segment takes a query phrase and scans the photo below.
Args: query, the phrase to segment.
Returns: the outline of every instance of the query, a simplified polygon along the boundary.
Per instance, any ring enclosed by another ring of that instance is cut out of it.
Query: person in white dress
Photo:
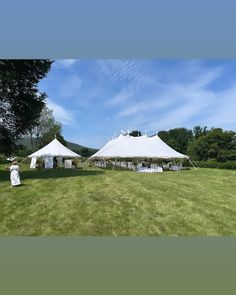
[[[21,184],[20,179],[20,168],[17,162],[18,161],[13,161],[12,165],[9,167],[10,173],[11,186],[14,187],[12,186],[17,186]]]

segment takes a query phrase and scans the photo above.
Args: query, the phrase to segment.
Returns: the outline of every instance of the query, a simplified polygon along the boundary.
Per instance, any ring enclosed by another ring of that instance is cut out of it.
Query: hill
[[[87,147],[74,143],[67,141],[66,140],[67,146],[67,147],[73,151],[76,151],[80,153],[82,149],[88,149],[91,154],[93,154],[99,150],[97,149]]]

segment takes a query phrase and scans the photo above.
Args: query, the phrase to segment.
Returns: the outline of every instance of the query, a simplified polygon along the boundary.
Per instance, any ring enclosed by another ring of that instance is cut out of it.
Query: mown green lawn
[[[96,168],[90,168],[86,170],[55,170],[29,171],[24,165],[21,177],[23,185],[19,187],[10,188],[9,172],[4,170],[4,165],[0,165],[0,235],[54,235],[75,236],[79,235],[146,236],[206,236],[221,236],[236,235],[236,171],[211,169],[204,169],[176,172],[170,172],[147,174],[143,174],[130,171],[115,171]]]

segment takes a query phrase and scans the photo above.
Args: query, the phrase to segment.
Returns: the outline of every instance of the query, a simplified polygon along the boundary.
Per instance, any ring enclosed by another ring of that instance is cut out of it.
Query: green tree
[[[206,140],[206,136],[202,136],[198,138],[198,139],[191,142],[188,147],[187,154],[191,156],[195,160],[201,161],[203,160],[207,160],[209,157],[209,144]]]
[[[66,146],[67,144],[62,135],[62,124],[56,121],[52,110],[45,106],[43,109],[39,118],[37,121],[37,125],[32,129],[29,132],[31,140],[32,150],[40,148],[44,146],[54,139],[56,137],[60,142]],[[34,145],[35,142],[35,147]]]
[[[235,158],[236,154],[236,133],[232,131],[225,131],[220,128],[213,128],[208,131],[206,135],[201,136],[190,144],[188,149],[189,153],[194,159],[198,160],[202,160],[215,159],[219,161],[226,161]]]
[[[130,132],[129,135],[134,137],[138,137],[142,135],[141,131],[137,130],[134,130]]]
[[[185,128],[174,128],[176,129],[171,129],[168,131],[160,131],[158,134],[159,137],[166,143],[170,146],[177,151],[185,154],[186,153],[187,153],[188,144],[192,141],[193,137],[192,130],[189,130]]]
[[[82,148],[79,154],[83,157],[89,157],[91,154],[88,148],[87,147],[83,147],[85,148]]]
[[[168,131],[160,131],[159,130],[158,135],[165,143],[169,145],[170,142],[169,133]]]
[[[206,135],[209,131],[208,131],[206,126],[203,127],[199,126],[195,126],[193,129],[193,135],[195,139],[197,139],[202,136]]]
[[[46,94],[39,91],[38,86],[39,81],[45,77],[51,68],[52,61],[48,60],[39,60],[0,60],[0,151],[6,154],[10,154],[17,147],[15,143],[19,137],[24,135],[35,125],[38,118],[45,103]]]

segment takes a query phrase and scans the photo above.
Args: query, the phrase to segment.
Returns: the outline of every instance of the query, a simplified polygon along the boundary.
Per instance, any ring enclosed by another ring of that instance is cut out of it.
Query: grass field
[[[23,186],[10,188],[9,172],[4,170],[4,165],[0,165],[0,235],[52,235],[75,236],[79,235],[146,236],[167,236],[221,236],[236,235],[236,171],[211,169],[204,169],[175,172],[170,172],[147,174],[142,174],[131,171],[120,171],[104,170],[97,168],[90,168],[86,170],[55,170],[29,171],[24,165],[21,177]]]

